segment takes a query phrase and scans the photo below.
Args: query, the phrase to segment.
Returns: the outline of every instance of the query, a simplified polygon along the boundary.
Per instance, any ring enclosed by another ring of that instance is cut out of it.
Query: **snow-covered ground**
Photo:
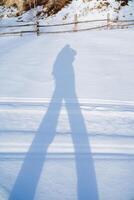
[[[129,30],[106,30],[77,33],[40,35],[39,37],[32,35],[0,37],[0,200],[64,200],[130,200],[134,199],[134,176],[133,172],[134,164],[134,97],[133,89],[134,83],[134,70],[133,66],[134,60],[134,48],[133,43],[134,29]],[[109,12],[110,19],[123,20],[134,19],[134,2],[130,1],[128,6],[120,7],[120,3],[116,1],[93,1],[72,0],[74,1],[55,15],[47,18],[39,18],[41,24],[51,24],[72,22],[77,13],[77,20],[106,19]],[[18,17],[13,17],[18,11],[12,8],[7,8],[0,6],[0,25],[13,25],[27,22],[31,23],[35,22],[37,12],[43,8],[38,7],[29,11]],[[22,30],[20,29],[12,28],[7,29],[1,28],[0,32]],[[57,30],[57,27],[50,28],[44,28],[48,31]],[[87,24],[78,27],[87,28]],[[100,22],[94,25],[104,25]],[[66,30],[64,26],[59,30]],[[71,24],[69,30],[74,28]]]
[[[134,164],[134,95],[133,91],[134,81],[134,70],[133,66],[134,60],[133,30],[103,30],[90,32],[49,35],[41,35],[38,37],[34,35],[26,35],[22,37],[14,36],[0,38],[0,200],[32,199],[37,200],[77,200],[75,199],[84,200],[130,200],[134,198],[134,176],[133,172]]]
[[[1,80],[0,89],[0,96],[4,97],[45,98],[51,98],[54,88],[54,80],[52,74],[53,67],[56,57],[65,45],[68,44],[76,51],[76,57],[74,61],[74,66],[76,86],[76,90],[78,98],[87,99],[98,99],[126,101],[134,101],[133,84],[134,86],[133,71],[133,64],[134,60],[133,51],[134,47],[133,46],[132,39],[134,34],[134,30],[118,30],[108,31],[95,31],[79,33],[58,34],[54,35],[43,35],[38,37],[33,35],[21,37],[17,36],[7,37],[0,37],[0,44],[1,45],[0,52],[0,82]],[[82,36],[82,43],[81,41]]]

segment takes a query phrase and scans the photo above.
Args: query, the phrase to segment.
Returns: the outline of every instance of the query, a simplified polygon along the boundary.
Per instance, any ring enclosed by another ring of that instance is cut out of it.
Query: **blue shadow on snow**
[[[36,190],[42,170],[46,158],[47,152],[49,146],[52,142],[56,134],[56,128],[63,100],[65,104],[67,111],[70,125],[71,129],[72,138],[75,151],[76,172],[77,176],[77,196],[78,200],[99,200],[98,195],[96,178],[93,160],[91,150],[90,152],[90,147],[88,135],[78,100],[76,95],[75,88],[75,78],[73,66],[73,62],[76,55],[76,51],[72,49],[69,45],[66,45],[59,53],[54,64],[53,69],[53,74],[55,81],[55,89],[50,103],[46,114],[43,119],[38,130],[38,132],[33,141],[25,158],[13,188],[10,195],[9,200],[33,200],[35,195]],[[80,146],[84,146],[86,153],[79,153]],[[71,111],[75,109],[75,113]]]

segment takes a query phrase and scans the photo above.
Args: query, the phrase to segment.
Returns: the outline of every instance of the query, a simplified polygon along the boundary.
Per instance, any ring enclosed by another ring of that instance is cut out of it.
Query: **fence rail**
[[[43,25],[45,24],[40,24],[39,21],[36,21],[36,23],[28,24],[30,23],[25,24],[11,25],[4,25],[0,26],[0,36],[9,35],[22,35],[26,33],[35,33],[38,35],[43,34],[47,34],[64,33],[77,32],[93,30],[108,28],[106,29],[124,28],[131,26],[130,27],[134,26],[134,20],[111,20],[108,14],[107,19],[88,20],[82,21],[77,21],[77,16],[75,16],[75,18],[73,22],[57,24],[49,24]],[[73,25],[72,26],[71,29],[67,30],[49,30],[46,28],[58,27],[62,27],[62,28]],[[86,26],[85,28],[80,28],[77,26],[85,24]],[[24,28],[22,29],[20,30],[10,30],[15,28]],[[24,30],[24,29],[25,28],[29,28],[29,27],[33,29],[31,30]],[[1,33],[1,29],[8,30],[6,29],[10,29],[7,31],[2,31]],[[94,25],[93,27],[93,23],[97,23]],[[101,26],[100,23],[100,22],[102,22]],[[98,22],[99,24],[99,25],[97,24]],[[89,26],[90,24],[90,27],[87,26]]]

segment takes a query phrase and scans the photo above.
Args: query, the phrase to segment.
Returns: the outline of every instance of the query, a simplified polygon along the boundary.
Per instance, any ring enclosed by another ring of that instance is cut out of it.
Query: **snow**
[[[54,88],[54,80],[52,75],[53,65],[57,56],[59,51],[68,43],[76,52],[76,58],[74,62],[74,68],[76,80],[76,90],[78,98],[89,99],[97,99],[129,101],[134,101],[133,86],[134,82],[133,75],[133,64],[134,60],[133,51],[133,44],[130,39],[133,38],[133,31],[123,30],[125,31],[119,30],[115,31],[92,31],[83,33],[83,43],[77,42],[81,40],[81,33],[52,35],[43,35],[39,37],[35,36],[13,37],[0,38],[2,42],[0,50],[1,59],[0,78],[1,82],[0,87],[0,97],[7,97],[51,98]],[[17,54],[17,58],[13,56]],[[86,87],[82,88],[84,84]]]
[[[109,30],[78,32],[62,34],[46,34],[38,36],[32,35],[0,37],[0,200],[22,200],[26,199],[33,200],[72,200],[120,200],[133,199],[134,195],[134,176],[133,172],[134,164],[134,95],[133,91],[134,79],[134,70],[133,66],[134,60],[133,29],[123,30]],[[89,13],[85,11],[90,4],[90,8],[97,6],[97,1],[87,2],[83,5],[81,1],[75,1],[54,16],[46,19],[45,23],[54,23],[72,21],[76,12],[79,20],[95,19],[106,18],[107,12],[109,12],[111,17],[123,19],[125,14],[125,19],[131,19],[133,16],[129,14],[133,11],[134,2],[129,2],[129,6],[123,8],[118,12],[112,13],[114,8],[118,8],[119,3],[110,1],[111,5],[107,10],[102,10],[99,12],[95,9]],[[8,24],[17,24],[19,19],[31,23],[35,20],[36,9],[23,14],[21,19],[14,17],[8,18],[7,13],[11,11],[6,9],[4,18],[0,20],[1,25]],[[40,23],[44,23],[44,19],[40,19]],[[62,20],[66,16],[66,20]]]
[[[49,200],[60,200],[64,198],[65,200],[77,199],[81,200],[90,198],[94,200],[120,200],[132,199],[134,195],[133,189],[134,181],[133,173],[134,161],[134,139],[133,135],[134,125],[134,96],[133,92],[134,78],[133,80],[134,72],[133,66],[134,60],[134,47],[132,41],[134,33],[132,29],[130,30],[106,30],[85,32],[81,33],[59,34],[49,34],[37,36],[33,35],[1,37],[0,42],[0,135],[0,198],[3,200],[10,199],[12,200],[18,196],[22,199]]]

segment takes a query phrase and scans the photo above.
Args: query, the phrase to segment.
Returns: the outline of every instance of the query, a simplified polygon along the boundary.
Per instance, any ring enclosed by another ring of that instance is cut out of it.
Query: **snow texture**
[[[134,199],[134,176],[133,172],[134,164],[134,139],[133,135],[134,127],[134,95],[133,91],[134,79],[134,70],[133,66],[134,60],[134,48],[132,40],[134,34],[133,30],[104,30],[91,32],[49,35],[43,35],[38,37],[34,35],[20,37],[16,36],[4,37],[0,37],[0,150],[0,198],[3,200],[22,200],[26,199],[31,200],[73,200],[125,200]]]

